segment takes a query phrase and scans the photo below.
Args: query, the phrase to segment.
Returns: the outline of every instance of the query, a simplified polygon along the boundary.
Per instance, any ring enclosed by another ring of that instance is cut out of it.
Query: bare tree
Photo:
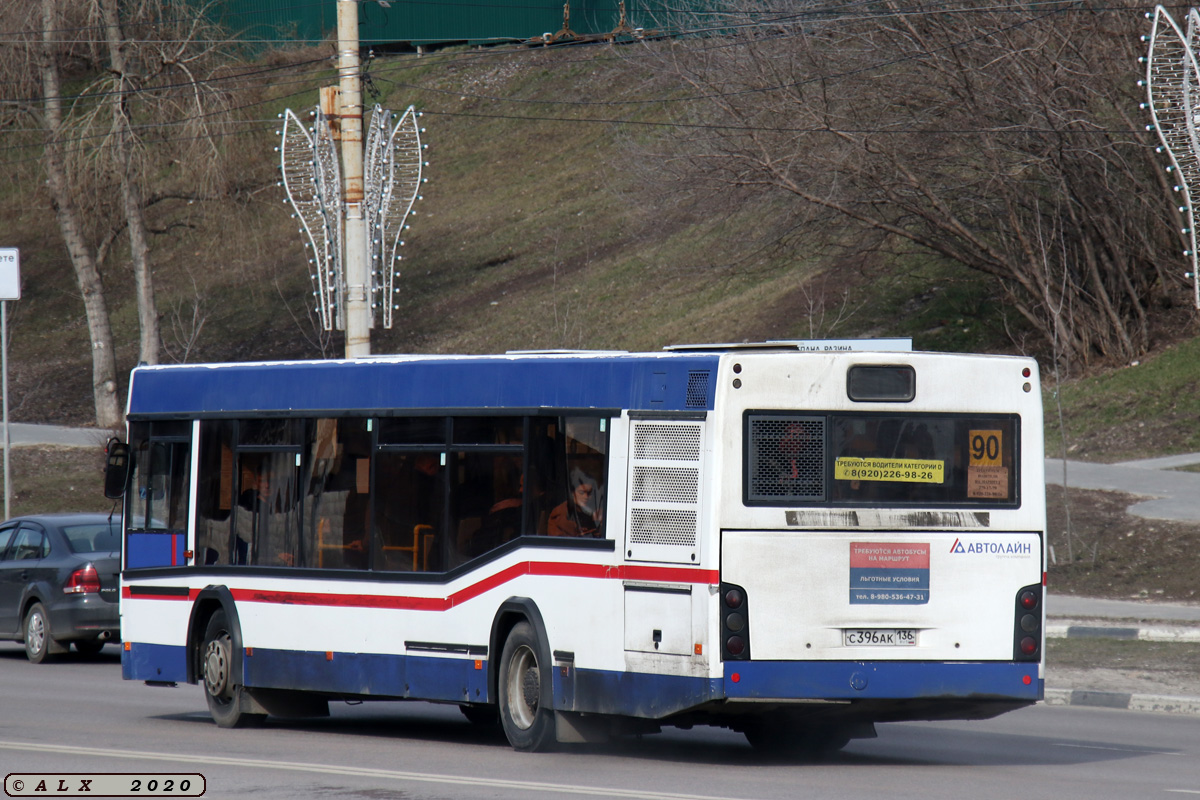
[[[111,80],[112,131],[111,136],[112,159],[119,178],[123,208],[129,236],[139,316],[139,361],[148,364],[158,364],[160,341],[159,325],[149,257],[149,237],[145,214],[145,207],[133,152],[134,140],[129,103],[129,92],[136,89],[135,77],[131,72],[127,52],[129,44],[122,31],[117,0],[96,0],[102,20],[109,57]]]
[[[122,418],[117,396],[116,366],[112,331],[103,286],[93,250],[87,243],[85,225],[73,200],[73,191],[66,169],[62,140],[63,125],[61,81],[58,69],[60,54],[56,39],[56,30],[63,27],[56,0],[41,0],[41,45],[38,53],[44,113],[43,124],[45,139],[44,161],[50,193],[61,233],[71,258],[84,302],[92,347],[93,387],[97,426],[111,429],[119,425]]]
[[[234,52],[206,17],[207,4],[180,6],[161,0],[41,0],[39,5],[9,4],[0,11],[0,20],[13,37],[0,47],[0,81],[14,89],[11,100],[0,103],[0,115],[12,120],[25,115],[44,132],[44,165],[51,201],[83,295],[91,336],[98,425],[112,426],[120,420],[113,341],[100,270],[121,235],[128,234],[139,315],[139,361],[157,364],[162,341],[152,274],[150,208],[167,200],[213,199],[237,185],[229,167],[232,148],[218,146],[218,138],[230,129],[231,92],[246,87],[228,84]],[[70,98],[63,99],[61,85],[64,68],[75,81],[90,75],[93,79]]]
[[[659,67],[690,88],[693,100],[677,118],[693,126],[674,136],[664,172],[687,181],[699,176],[729,192],[794,198],[798,209],[828,212],[806,239],[913,250],[982,273],[1048,345],[1053,340],[1068,362],[1085,363],[1097,357],[1129,361],[1150,345],[1152,304],[1184,302],[1184,274],[1162,268],[1179,257],[1178,221],[1146,135],[1133,115],[1138,103],[1133,74],[1141,15],[1127,0],[1093,9],[1087,4],[1058,7],[983,4],[873,4],[860,13],[821,16],[789,2],[741,0],[743,28],[732,23],[721,39],[696,39],[663,48]],[[1056,228],[1061,246],[1045,253],[1037,245],[1038,231]]]
[[[87,0],[89,22],[102,32],[108,67],[79,97],[74,131],[81,141],[97,141],[97,147],[82,149],[80,158],[94,163],[99,178],[115,174],[120,187],[123,229],[128,232],[139,316],[139,361],[157,364],[161,342],[150,252],[150,233],[144,187],[147,170],[165,174],[164,164],[183,165],[183,177],[193,185],[186,191],[196,197],[224,180],[225,153],[215,140],[228,123],[229,93],[209,80],[227,70],[234,53],[218,46],[223,37],[206,18],[207,3],[187,7],[187,14],[161,0]],[[153,156],[148,153],[138,127],[153,132],[169,127],[170,137],[157,136]]]

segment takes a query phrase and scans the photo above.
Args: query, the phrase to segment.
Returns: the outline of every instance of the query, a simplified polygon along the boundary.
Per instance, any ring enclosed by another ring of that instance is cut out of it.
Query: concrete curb
[[[1200,628],[1181,626],[1161,626],[1133,627],[1070,624],[1066,623],[1047,623],[1045,635],[1049,638],[1109,638],[1113,639],[1185,643],[1200,642]]]
[[[1175,696],[1072,689],[1052,689],[1046,688],[1044,703],[1050,706],[1071,706],[1126,710],[1143,712],[1200,715],[1200,698]]]

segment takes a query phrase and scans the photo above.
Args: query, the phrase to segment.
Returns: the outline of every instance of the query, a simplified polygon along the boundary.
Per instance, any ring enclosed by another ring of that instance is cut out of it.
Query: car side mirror
[[[129,445],[114,438],[109,441],[106,447],[106,454],[104,492],[106,498],[115,500],[123,497],[129,476],[129,462],[130,450]]]

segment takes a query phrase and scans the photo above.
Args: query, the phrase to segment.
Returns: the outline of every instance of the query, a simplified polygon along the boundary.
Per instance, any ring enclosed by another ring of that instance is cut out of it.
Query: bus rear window
[[[927,506],[1019,506],[1017,463],[1018,418],[1014,415],[859,414],[789,414],[749,412],[745,428],[747,449],[744,497],[748,505]]]

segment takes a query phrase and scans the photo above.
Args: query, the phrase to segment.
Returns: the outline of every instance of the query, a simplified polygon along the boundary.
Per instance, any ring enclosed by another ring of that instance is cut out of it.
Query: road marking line
[[[1055,743],[1056,746],[1067,747],[1082,749],[1088,749],[1134,753],[1142,755],[1159,755],[1178,756],[1183,754],[1177,751],[1155,751],[1133,748],[1114,747],[1065,743]]]
[[[1163,791],[1170,793],[1176,793],[1191,794],[1200,795],[1200,790],[1180,789],[1166,789]]]
[[[495,788],[507,788],[534,791],[625,798],[637,800],[747,800],[743,797],[734,798],[575,785],[433,774],[368,768],[283,761],[273,761],[217,756],[209,754],[191,753],[184,755],[143,751],[6,741],[0,740],[0,750],[9,750],[59,753],[72,755],[182,762],[190,764],[203,763],[215,765],[379,778],[394,780]]]

